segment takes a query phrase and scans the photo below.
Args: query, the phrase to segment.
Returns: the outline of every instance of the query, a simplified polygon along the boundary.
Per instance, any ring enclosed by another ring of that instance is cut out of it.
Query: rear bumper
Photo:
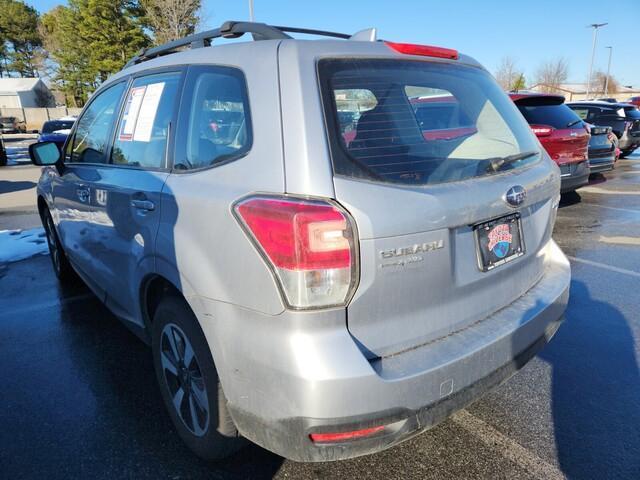
[[[610,171],[614,169],[614,165],[615,159],[608,159],[605,161],[599,161],[596,163],[590,163],[590,173],[600,173]]]
[[[566,193],[577,189],[587,184],[589,179],[589,176],[591,172],[588,160],[580,163],[564,165],[561,166],[561,193]]]
[[[405,440],[436,424],[509,377],[520,368],[546,344],[560,325],[568,300],[570,269],[567,258],[551,240],[545,250],[545,271],[540,280],[526,294],[493,315],[447,337],[391,357],[367,360],[349,334],[342,319],[312,334],[298,333],[315,317],[297,314],[298,332],[289,325],[289,319],[280,316],[268,317],[244,310],[235,312],[242,318],[219,317],[224,326],[206,319],[222,314],[221,310],[206,314],[220,307],[229,315],[236,307],[215,305],[208,300],[200,299],[192,303],[211,346],[233,419],[243,436],[282,456],[299,461],[327,461],[344,459],[376,452]],[[371,437],[338,444],[314,444],[308,436],[312,433],[351,431],[388,424],[386,429]],[[239,338],[239,328],[248,333]],[[338,310],[330,314],[340,318]]]

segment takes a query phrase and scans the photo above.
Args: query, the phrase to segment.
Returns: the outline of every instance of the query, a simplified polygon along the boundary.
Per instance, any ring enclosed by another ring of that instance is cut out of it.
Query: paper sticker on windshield
[[[149,142],[151,139],[154,122],[165,83],[161,82],[148,85],[144,94],[140,108],[137,116],[137,120],[133,137],[133,141]]]
[[[129,94],[125,108],[120,132],[118,137],[120,141],[132,141],[139,112],[145,93],[147,86],[143,86],[132,88]]]

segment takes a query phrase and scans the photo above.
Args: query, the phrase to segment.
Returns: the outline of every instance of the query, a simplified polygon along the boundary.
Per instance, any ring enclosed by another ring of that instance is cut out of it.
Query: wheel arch
[[[177,286],[165,277],[156,273],[146,275],[141,284],[140,291],[140,305],[144,324],[148,334],[151,335],[151,327],[156,310],[161,300],[167,295],[175,295],[186,300],[183,294]]]
[[[37,206],[39,215],[42,220],[44,213],[48,208],[48,205],[43,195],[39,194],[37,198]]]

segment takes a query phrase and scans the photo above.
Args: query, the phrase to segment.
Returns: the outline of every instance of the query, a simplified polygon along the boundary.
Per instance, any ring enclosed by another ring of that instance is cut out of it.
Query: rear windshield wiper
[[[566,128],[568,128],[572,126],[577,124],[578,123],[583,122],[583,120],[582,119],[578,119],[568,123],[566,126]]]
[[[490,163],[486,170],[489,172],[495,172],[504,166],[537,155],[539,155],[540,151],[529,151],[502,157],[497,157],[486,159]]]

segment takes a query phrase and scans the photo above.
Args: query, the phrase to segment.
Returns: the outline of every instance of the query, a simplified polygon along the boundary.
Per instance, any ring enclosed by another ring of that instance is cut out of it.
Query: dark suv
[[[640,146],[640,112],[635,105],[626,103],[613,103],[598,101],[585,101],[579,102],[566,103],[572,109],[585,121],[591,124],[599,126],[611,126],[613,132],[619,140],[619,147],[621,151],[620,157],[623,158],[631,154],[634,150]]]

